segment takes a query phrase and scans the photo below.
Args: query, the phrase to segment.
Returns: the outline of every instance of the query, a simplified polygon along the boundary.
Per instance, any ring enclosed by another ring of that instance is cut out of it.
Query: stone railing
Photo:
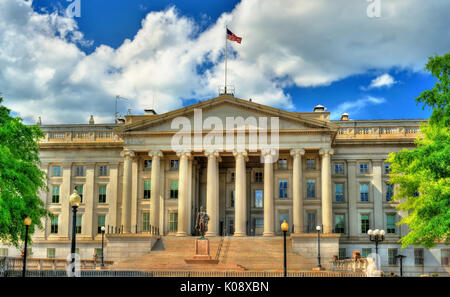
[[[27,270],[66,270],[68,263],[66,259],[40,258],[27,258]],[[8,257],[4,259],[8,270],[23,270],[23,258],[19,257]],[[94,260],[86,260],[80,259],[80,269],[90,269],[100,267],[100,259]],[[105,260],[104,263],[105,267],[112,265],[114,261],[109,261]]]
[[[337,260],[330,262],[326,268],[333,271],[354,272],[359,272],[364,273],[367,271],[367,267],[368,263],[366,258],[361,258],[356,260],[354,259],[347,259]]]
[[[375,139],[379,138],[383,139],[388,138],[415,138],[420,135],[420,126],[396,127],[384,127],[378,126],[376,127],[342,127],[338,129],[337,139]]]
[[[44,134],[45,136],[41,143],[78,143],[101,142],[121,142],[123,141],[118,135],[111,131],[45,131]]]

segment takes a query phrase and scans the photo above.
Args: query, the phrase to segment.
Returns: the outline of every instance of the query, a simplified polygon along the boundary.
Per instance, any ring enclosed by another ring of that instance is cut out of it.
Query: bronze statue
[[[196,230],[198,230],[201,235],[201,239],[204,239],[204,236],[208,229],[208,225],[209,217],[207,213],[204,210],[203,205],[202,207],[201,205],[200,210],[197,214],[196,221],[196,227],[195,225]]]

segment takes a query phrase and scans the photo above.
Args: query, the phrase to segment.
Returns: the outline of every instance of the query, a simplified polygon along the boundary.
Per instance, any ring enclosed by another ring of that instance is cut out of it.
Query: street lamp
[[[23,266],[22,277],[25,277],[26,271],[27,250],[28,234],[29,226],[31,225],[32,221],[30,217],[26,217],[24,220],[25,228],[26,229],[25,236],[24,254],[23,262]]]
[[[101,268],[104,268],[104,238],[105,230],[105,226],[103,226],[101,227],[102,239],[102,244],[101,261]]]
[[[74,190],[72,194],[70,195],[69,200],[71,207],[72,205],[73,215],[72,236],[71,250],[72,260],[71,258],[72,270],[72,276],[75,276],[75,261],[76,241],[76,217],[77,209],[81,201],[81,197],[78,194],[77,190]]]
[[[284,237],[284,277],[288,276],[287,275],[287,261],[286,244],[286,236],[288,229],[289,231],[289,226],[285,219],[281,225],[281,230],[283,231]]]
[[[371,230],[368,230],[369,240],[373,242],[375,242],[376,253],[378,256],[378,243],[384,241],[385,237],[385,232],[386,231],[377,229],[373,230],[369,229]]]
[[[321,264],[320,247],[320,238],[321,226],[319,225],[315,227],[317,228],[316,229],[318,237],[318,262],[317,269],[320,270],[321,270]]]
[[[397,255],[396,258],[398,258],[400,261],[400,277],[404,276],[403,275],[403,258],[407,257],[404,255]]]

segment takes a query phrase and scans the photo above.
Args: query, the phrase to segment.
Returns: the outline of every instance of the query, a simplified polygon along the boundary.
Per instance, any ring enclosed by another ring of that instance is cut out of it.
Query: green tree
[[[38,196],[39,190],[47,190],[46,183],[46,176],[44,172],[40,170],[38,152],[38,140],[43,137],[43,133],[37,125],[29,126],[23,124],[21,119],[17,117],[11,117],[9,109],[2,105],[3,98],[0,96],[0,241],[6,242],[17,247],[19,246],[19,242],[24,240],[25,236],[25,231],[24,220],[28,215],[32,220],[32,224],[30,225],[29,234],[33,234],[36,228],[42,228],[41,219],[48,214],[43,203]]]
[[[429,122],[421,125],[421,136],[416,139],[417,148],[410,150],[404,149],[397,153],[391,153],[387,162],[391,163],[391,170],[390,182],[399,186],[393,200],[399,202],[398,208],[408,214],[398,224],[408,224],[410,232],[400,240],[402,247],[412,245],[422,245],[429,248],[440,242],[449,243],[450,227],[450,133],[449,84],[450,54],[446,54],[442,57],[438,56],[430,57],[425,69],[431,72],[438,79],[433,89],[422,92],[415,100],[418,104],[423,102],[423,108],[430,106],[433,110]]]

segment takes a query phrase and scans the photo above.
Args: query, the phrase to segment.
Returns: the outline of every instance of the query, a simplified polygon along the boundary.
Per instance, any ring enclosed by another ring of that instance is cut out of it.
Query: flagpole
[[[227,27],[226,25],[225,40],[225,84],[224,93],[227,94]]]

